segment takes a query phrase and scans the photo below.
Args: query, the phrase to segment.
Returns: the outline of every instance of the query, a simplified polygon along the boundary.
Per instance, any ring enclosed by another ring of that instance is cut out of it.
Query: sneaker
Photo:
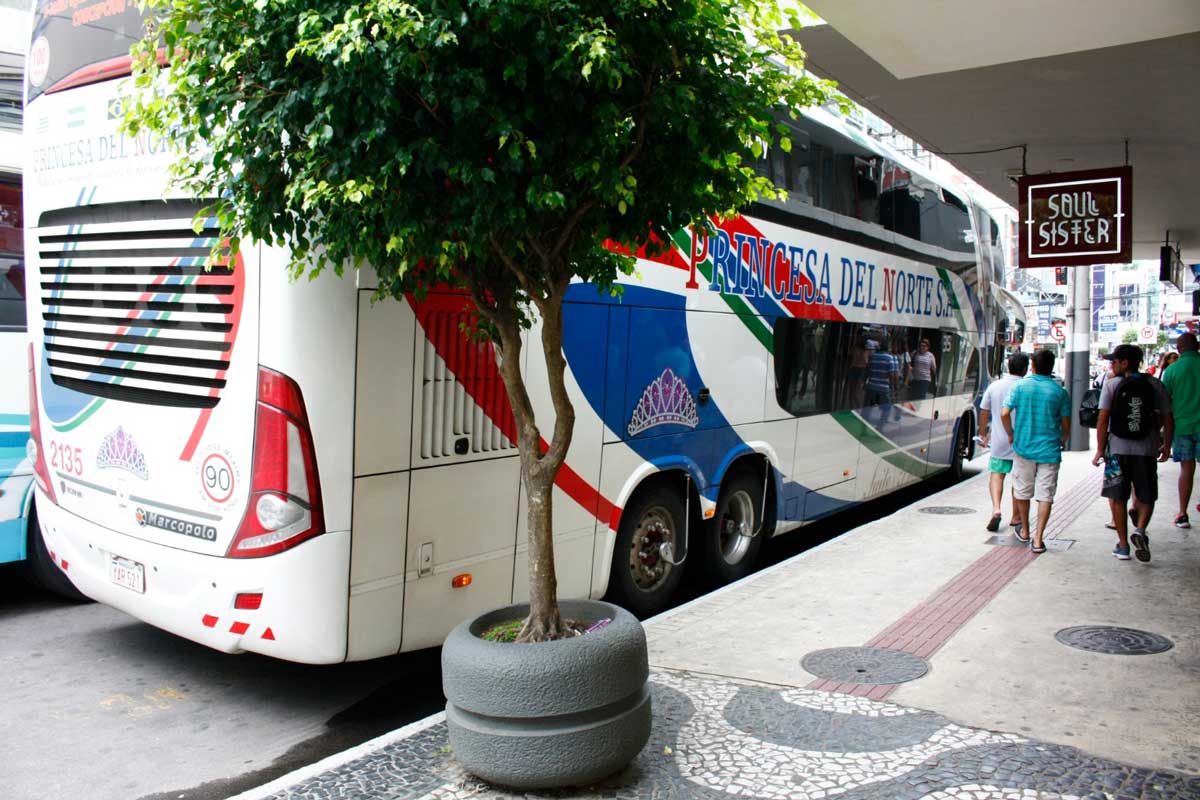
[[[1013,534],[1017,539],[1019,541],[1023,543],[1029,543],[1031,538],[1023,533],[1022,526],[1019,524],[1013,528]]]
[[[1118,544],[1112,551],[1112,555],[1119,560],[1130,560],[1130,550],[1129,546],[1122,546]]]
[[[1185,529],[1190,528],[1190,523],[1188,515],[1185,513],[1175,517],[1174,522],[1175,527]]]
[[[1145,563],[1151,561],[1151,555],[1149,547],[1149,540],[1144,530],[1136,530],[1129,538],[1133,546],[1135,555],[1138,561]]]

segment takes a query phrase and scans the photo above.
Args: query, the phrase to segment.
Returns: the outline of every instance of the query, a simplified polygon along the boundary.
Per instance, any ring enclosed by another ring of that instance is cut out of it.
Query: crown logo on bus
[[[98,468],[109,468],[122,469],[144,480],[148,480],[148,470],[144,456],[132,438],[124,432],[122,427],[118,427],[115,431],[105,436],[97,453],[96,462]]]
[[[667,424],[678,424],[693,428],[698,427],[699,419],[695,403],[685,381],[679,377],[668,366],[661,375],[647,386],[632,415],[628,428],[628,435],[633,436],[648,429]]]

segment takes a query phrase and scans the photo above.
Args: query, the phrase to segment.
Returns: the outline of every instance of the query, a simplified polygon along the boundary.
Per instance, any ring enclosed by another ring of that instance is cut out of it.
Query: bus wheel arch
[[[69,601],[79,603],[87,603],[93,601],[78,590],[70,580],[55,563],[47,549],[41,531],[34,504],[29,511],[27,531],[26,566],[28,578],[32,583]]]
[[[705,526],[703,551],[705,571],[711,582],[721,585],[743,578],[755,569],[763,541],[772,534],[777,518],[777,489],[773,479],[774,468],[766,457],[760,454],[753,454],[739,459],[728,469],[721,482],[714,516]]]
[[[643,479],[632,492],[622,510],[613,548],[606,597],[642,618],[656,614],[668,608],[682,579],[691,547],[701,531],[699,495],[695,483],[685,470],[673,469],[654,473]]]
[[[946,474],[952,483],[961,480],[964,475],[964,463],[973,457],[974,418],[970,413],[963,413],[955,427],[955,436],[952,447],[949,469]]]

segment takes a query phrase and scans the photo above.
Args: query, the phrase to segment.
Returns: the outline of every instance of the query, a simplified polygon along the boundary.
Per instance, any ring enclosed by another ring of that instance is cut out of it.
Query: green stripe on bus
[[[720,296],[731,310],[735,312],[750,332],[762,345],[767,351],[773,355],[773,333],[762,321],[757,314],[746,302],[736,295],[727,294],[722,291]],[[675,242],[684,253],[690,253],[691,242],[686,231],[681,230],[675,234]],[[696,265],[697,272],[711,285],[713,270],[711,261],[707,260]]]
[[[840,411],[830,414],[848,433],[874,453],[897,468],[917,477],[924,477],[929,464],[901,450],[871,427],[855,411]]]
[[[961,307],[953,287],[953,283],[947,270],[938,266],[937,271],[944,288],[948,296],[950,304],[955,311],[958,324],[960,330],[965,330],[966,326]]]

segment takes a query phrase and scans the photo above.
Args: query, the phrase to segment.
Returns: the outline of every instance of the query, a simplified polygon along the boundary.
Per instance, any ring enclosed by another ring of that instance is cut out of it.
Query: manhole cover
[[[918,509],[922,513],[941,515],[959,515],[976,513],[976,509],[968,507],[950,506],[929,506]]]
[[[1169,650],[1174,646],[1172,641],[1160,635],[1135,629],[1111,626],[1077,626],[1059,630],[1054,637],[1060,642],[1071,647],[1092,652],[1123,655],[1140,655],[1160,653]]]
[[[929,664],[921,658],[901,651],[870,647],[844,647],[815,651],[805,656],[801,662],[802,668],[816,677],[847,683],[871,685],[897,684],[914,680],[921,677],[929,671]]]

